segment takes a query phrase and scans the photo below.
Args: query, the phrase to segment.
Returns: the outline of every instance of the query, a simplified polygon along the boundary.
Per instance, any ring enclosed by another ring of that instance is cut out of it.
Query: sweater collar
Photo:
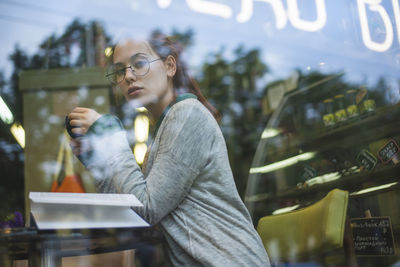
[[[171,107],[175,104],[186,99],[190,98],[197,99],[197,98],[194,94],[188,93],[183,93],[185,94],[181,94],[176,97],[175,101],[172,101],[164,110],[156,124],[154,135],[155,136],[156,136],[159,128],[163,120]]]

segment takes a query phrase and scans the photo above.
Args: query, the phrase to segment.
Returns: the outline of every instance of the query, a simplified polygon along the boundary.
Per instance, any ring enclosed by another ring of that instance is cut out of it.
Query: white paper
[[[39,229],[43,230],[50,229],[79,229],[102,228],[138,227],[147,227],[151,226],[145,221],[130,208],[128,207],[103,206],[87,205],[75,205],[36,203],[31,203],[31,212]]]
[[[131,207],[143,206],[141,202],[133,195],[129,194],[105,194],[83,193],[60,193],[38,192],[32,192],[28,195],[31,200],[31,212],[38,228],[42,230],[53,229],[77,229],[100,228],[140,227],[146,227],[150,226],[147,222],[140,217]]]
[[[144,205],[132,194],[120,194],[86,193],[64,193],[42,192],[30,192],[29,197],[32,202],[39,203],[50,203],[69,204],[92,205],[120,206],[133,207],[139,207]]]

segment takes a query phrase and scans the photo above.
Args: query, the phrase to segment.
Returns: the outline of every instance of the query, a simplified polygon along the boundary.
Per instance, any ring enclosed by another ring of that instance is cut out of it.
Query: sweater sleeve
[[[196,105],[188,105],[185,100],[172,107],[159,130],[159,144],[154,161],[146,179],[137,164],[124,136],[120,131],[104,136],[95,142],[94,149],[96,154],[102,151],[107,154],[105,161],[101,160],[91,166],[92,173],[98,171],[104,174],[104,179],[96,179],[99,188],[115,188],[117,193],[132,193],[145,205],[137,210],[139,214],[152,224],[156,224],[165,216],[176,208],[188,194],[194,181],[206,163],[212,138],[205,129],[210,128],[206,125],[209,120],[205,117],[204,110],[199,109]]]

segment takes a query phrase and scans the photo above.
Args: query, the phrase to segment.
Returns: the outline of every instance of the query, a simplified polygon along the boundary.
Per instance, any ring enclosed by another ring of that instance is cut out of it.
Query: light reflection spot
[[[105,101],[104,97],[100,96],[99,96],[95,98],[95,104],[99,106],[104,104],[105,102]]]
[[[60,117],[59,117],[55,115],[50,115],[48,120],[50,124],[60,124],[61,122],[61,121]]]

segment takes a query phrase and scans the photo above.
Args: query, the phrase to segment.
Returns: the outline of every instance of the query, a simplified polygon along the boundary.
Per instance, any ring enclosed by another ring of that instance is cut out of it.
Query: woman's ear
[[[172,55],[169,55],[164,62],[167,72],[167,76],[171,78],[175,75],[177,69],[177,65],[176,60]]]

